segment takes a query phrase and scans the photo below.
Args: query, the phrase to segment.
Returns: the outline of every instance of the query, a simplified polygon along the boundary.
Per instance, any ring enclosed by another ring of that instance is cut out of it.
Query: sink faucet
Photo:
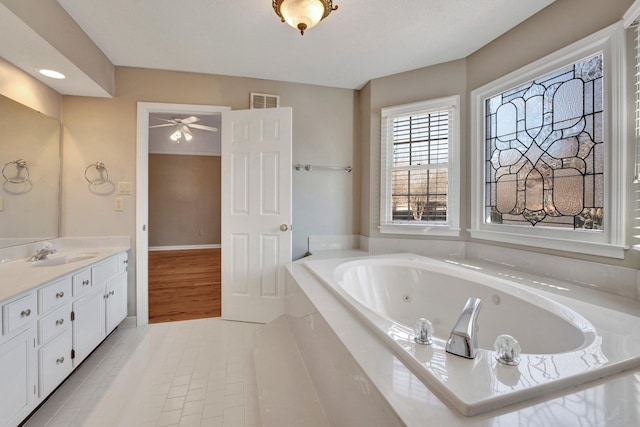
[[[48,255],[52,254],[56,252],[56,249],[46,246],[41,249],[38,250],[33,256],[29,258],[29,261],[33,262],[34,261],[38,261],[46,259]]]
[[[459,318],[452,330],[446,344],[446,351],[459,356],[471,359],[475,358],[478,346],[477,341],[477,317],[479,313],[481,305],[481,299],[476,297],[469,297]]]

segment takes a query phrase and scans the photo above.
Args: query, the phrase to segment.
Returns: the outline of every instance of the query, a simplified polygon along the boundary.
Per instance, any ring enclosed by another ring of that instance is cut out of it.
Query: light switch
[[[132,183],[130,182],[119,182],[118,185],[118,194],[123,195],[131,195],[132,193]]]
[[[116,197],[114,200],[114,210],[117,211],[123,211],[124,209],[124,199],[120,197]]]

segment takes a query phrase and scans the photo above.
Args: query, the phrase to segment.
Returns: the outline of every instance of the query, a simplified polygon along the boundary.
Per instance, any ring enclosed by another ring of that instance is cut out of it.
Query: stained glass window
[[[602,230],[604,222],[604,160],[605,142],[603,136],[603,55],[600,53],[485,100],[485,222],[495,224],[558,227],[583,230]]]

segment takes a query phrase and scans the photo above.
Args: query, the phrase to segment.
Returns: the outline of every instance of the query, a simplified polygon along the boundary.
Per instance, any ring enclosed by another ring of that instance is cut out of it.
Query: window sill
[[[417,235],[424,236],[442,236],[459,237],[461,229],[447,226],[431,225],[426,224],[420,225],[394,224],[387,224],[379,226],[380,233],[385,234]]]
[[[473,229],[469,229],[472,238],[477,239],[488,240],[527,246],[578,253],[601,256],[620,259],[624,259],[625,255],[625,247],[605,243],[578,241],[573,241],[550,237],[529,236],[510,233]]]

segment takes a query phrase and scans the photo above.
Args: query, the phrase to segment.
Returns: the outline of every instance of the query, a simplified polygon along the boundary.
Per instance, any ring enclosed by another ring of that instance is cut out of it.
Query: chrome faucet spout
[[[475,358],[478,346],[477,341],[477,319],[481,306],[481,299],[476,297],[469,297],[459,318],[452,330],[446,345],[446,351],[452,354],[471,359]]]
[[[31,257],[29,259],[30,262],[36,261],[40,261],[46,259],[48,255],[52,254],[56,252],[56,249],[46,247],[39,250]]]

